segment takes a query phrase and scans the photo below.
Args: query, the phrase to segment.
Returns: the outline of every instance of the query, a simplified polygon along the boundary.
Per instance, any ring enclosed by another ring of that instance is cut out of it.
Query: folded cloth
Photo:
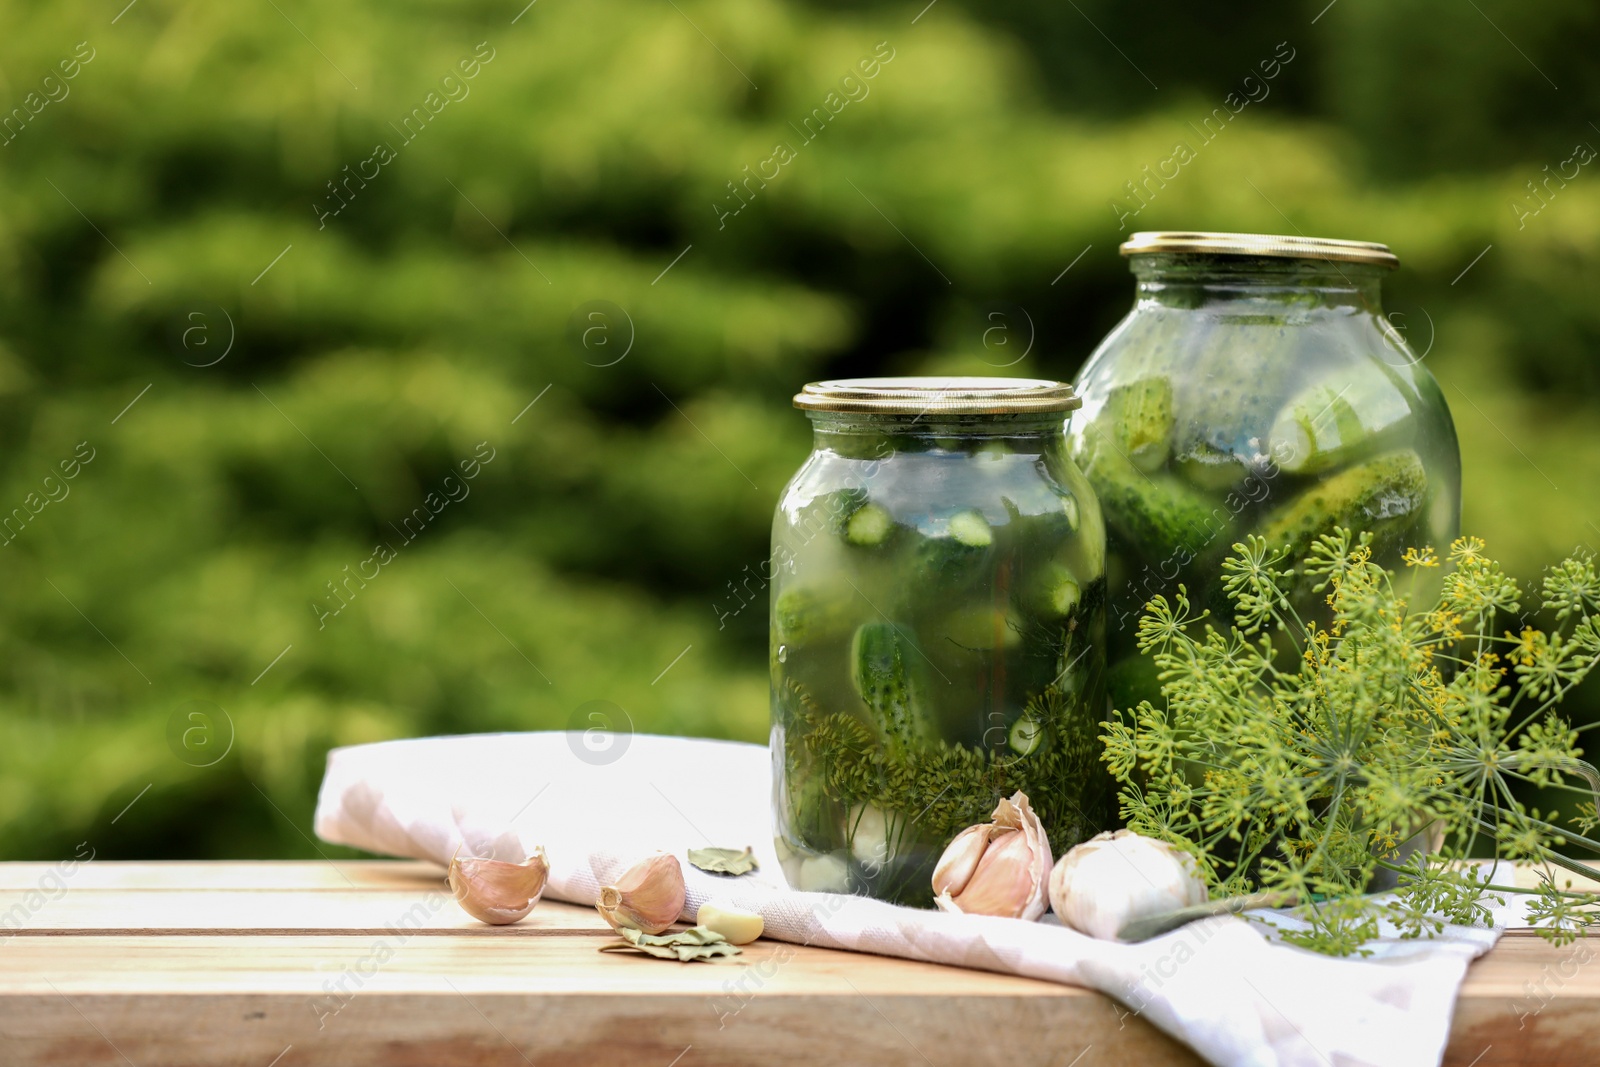
[[[914,909],[848,895],[795,891],[785,883],[771,828],[772,758],[765,746],[711,740],[637,735],[551,732],[426,738],[356,746],[331,751],[315,817],[315,831],[327,842],[446,864],[459,848],[472,855],[520,862],[535,845],[544,845],[551,867],[547,897],[592,906],[600,889],[645,853],[703,847],[754,847],[760,870],[736,879],[708,875],[686,865],[687,919],[712,895],[763,914],[767,938],[1020,975],[1098,989],[1193,1048],[1212,1064],[1258,1067],[1417,1067],[1441,1061],[1454,1002],[1468,963],[1494,945],[1509,915],[1499,913],[1495,928],[1450,927],[1434,940],[1374,940],[1365,958],[1333,959],[1276,942],[1256,923],[1228,916],[1207,920],[1140,944],[1125,945],[1086,937],[1052,920],[1033,922]]]

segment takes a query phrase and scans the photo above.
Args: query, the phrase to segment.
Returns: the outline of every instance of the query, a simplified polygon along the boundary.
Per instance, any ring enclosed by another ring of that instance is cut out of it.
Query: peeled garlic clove
[[[529,914],[540,898],[548,878],[549,866],[542,847],[537,847],[532,855],[522,864],[485,859],[454,857],[450,863],[448,880],[456,899],[468,914],[485,923],[499,925],[515,923]]]
[[[702,904],[696,914],[696,923],[721,935],[733,945],[744,945],[760,937],[764,929],[764,921],[760,914],[739,908],[727,901],[713,900]]]
[[[1125,830],[1101,834],[1067,852],[1051,873],[1048,890],[1052,907],[1063,924],[1100,939],[1117,940],[1117,934],[1128,922],[1206,902],[1209,894],[1193,857],[1172,845]]]
[[[955,837],[937,864],[932,884],[941,910],[1037,920],[1045,911],[1052,859],[1046,835],[1025,794],[1020,791],[998,802],[990,823],[971,827]]]
[[[598,911],[614,929],[630,928],[650,934],[660,934],[680,918],[685,905],[686,891],[681,865],[673,854],[659,853],[634,865],[612,885],[603,887],[596,905]]]
[[[847,817],[849,826],[852,830],[850,835],[851,851],[856,860],[863,864],[881,864],[889,862],[892,858],[888,840],[888,818],[882,810],[872,805],[864,805],[850,809]]]
[[[797,887],[803,891],[844,893],[849,888],[849,868],[847,862],[839,856],[832,853],[807,857],[800,864]]]

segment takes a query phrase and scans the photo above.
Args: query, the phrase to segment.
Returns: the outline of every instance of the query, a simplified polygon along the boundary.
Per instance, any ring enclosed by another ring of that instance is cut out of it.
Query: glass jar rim
[[[1299,236],[1199,231],[1143,231],[1134,233],[1119,248],[1123,256],[1169,253],[1194,253],[1334,261],[1371,264],[1394,269],[1400,261],[1385,244],[1373,242]]]
[[[809,411],[892,414],[1008,414],[1067,411],[1080,407],[1081,401],[1068,383],[1050,380],[998,377],[931,376],[907,376],[827,380],[808,384],[794,398],[795,407]]]

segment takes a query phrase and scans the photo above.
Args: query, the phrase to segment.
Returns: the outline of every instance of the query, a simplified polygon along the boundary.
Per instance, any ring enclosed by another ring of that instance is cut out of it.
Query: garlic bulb
[[[485,859],[452,857],[448,877],[454,896],[466,912],[482,922],[497,925],[515,923],[529,914],[542,895],[548,877],[549,867],[542,847],[536,847],[533,855],[521,864]]]
[[[989,822],[963,830],[946,848],[932,876],[936,903],[941,910],[1037,920],[1046,909],[1047,881],[1053,863],[1047,837],[1025,794],[1019,791],[1008,799],[1000,799]]]
[[[650,934],[660,934],[679,919],[685,905],[686,891],[681,865],[674,855],[659,853],[636,864],[618,878],[616,884],[603,887],[596,905],[598,911],[614,929],[630,928]]]
[[[1120,929],[1133,920],[1204,903],[1209,895],[1193,857],[1168,843],[1148,838],[1127,830],[1103,833],[1069,851],[1050,874],[1049,893],[1052,908],[1065,925],[1100,939],[1117,940]]]

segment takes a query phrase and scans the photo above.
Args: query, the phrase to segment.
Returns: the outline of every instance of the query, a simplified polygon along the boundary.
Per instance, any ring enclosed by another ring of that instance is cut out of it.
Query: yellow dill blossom
[[[1555,716],[1554,706],[1600,662],[1600,577],[1590,556],[1579,554],[1550,570],[1540,600],[1563,625],[1555,631],[1495,632],[1496,617],[1520,612],[1522,592],[1470,536],[1452,545],[1438,598],[1412,612],[1390,573],[1373,563],[1368,543],[1342,531],[1319,539],[1294,566],[1257,536],[1238,546],[1222,567],[1237,629],[1226,633],[1192,610],[1182,590],[1174,604],[1156,597],[1140,625],[1140,645],[1163,680],[1164,709],[1145,703],[1106,724],[1107,761],[1121,785],[1120,804],[1130,825],[1195,853],[1220,894],[1272,891],[1293,894],[1310,929],[1280,931],[1290,942],[1337,955],[1360,951],[1382,914],[1409,936],[1432,936],[1441,922],[1484,922],[1487,885],[1456,860],[1486,855],[1539,859],[1600,878],[1600,866],[1573,855],[1600,855],[1600,842],[1584,836],[1600,822],[1589,808],[1571,832],[1513,798],[1521,784],[1592,800],[1577,731]],[[1550,921],[1547,937],[1566,939],[1590,922],[1599,897],[1556,886],[1552,877],[1537,889],[1530,913]],[[1325,592],[1332,614],[1325,628],[1287,613],[1281,585],[1292,578]],[[1429,824],[1445,828],[1443,845],[1402,865],[1398,850]],[[1365,896],[1376,873],[1399,873],[1397,894],[1379,903]],[[1437,553],[1425,548],[1405,553],[1406,567],[1441,567]]]
[[[1403,564],[1408,567],[1436,568],[1440,565],[1437,555],[1433,549],[1430,547],[1419,550],[1415,548],[1408,548],[1403,557]]]

